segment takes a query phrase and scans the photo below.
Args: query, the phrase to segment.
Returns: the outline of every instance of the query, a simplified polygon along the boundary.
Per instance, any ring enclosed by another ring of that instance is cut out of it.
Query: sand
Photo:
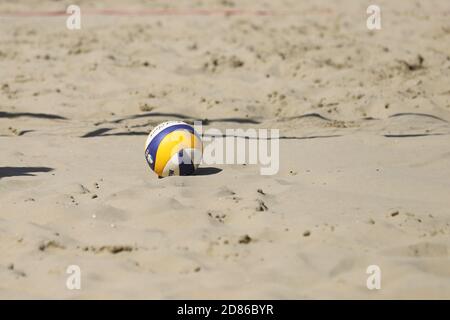
[[[366,3],[354,1],[291,1],[263,2],[241,1],[153,2],[113,0],[106,5],[96,1],[79,1],[83,13],[81,31],[67,31],[64,16],[44,16],[44,12],[63,11],[71,1],[2,1],[0,11],[0,298],[86,299],[90,298],[163,299],[205,298],[244,299],[362,298],[375,299],[450,298],[450,2],[446,1],[380,1],[383,29],[369,32],[366,27]],[[259,165],[204,165],[197,176],[158,179],[146,165],[143,149],[147,133],[156,125],[167,120],[193,121],[207,118],[204,128],[280,129],[280,170],[273,176],[260,175]],[[81,290],[68,290],[66,268],[72,264],[81,267]],[[381,290],[369,290],[366,285],[368,265],[378,265],[381,270]],[[147,13],[140,16],[93,14],[105,9]]]

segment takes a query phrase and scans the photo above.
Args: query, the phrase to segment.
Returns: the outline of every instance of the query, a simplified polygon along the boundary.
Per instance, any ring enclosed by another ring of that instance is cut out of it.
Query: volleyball
[[[200,136],[191,125],[180,121],[169,121],[161,124],[154,128],[148,136],[145,146],[145,157],[148,164],[153,171],[160,177],[174,176],[177,175],[183,176],[192,174],[197,169],[202,157],[203,149],[202,141]]]

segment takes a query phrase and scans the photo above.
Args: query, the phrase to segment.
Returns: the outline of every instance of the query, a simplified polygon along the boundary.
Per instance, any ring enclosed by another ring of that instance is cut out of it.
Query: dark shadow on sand
[[[389,118],[405,116],[415,116],[431,118],[437,120],[448,123],[448,121],[444,119],[430,114],[420,113],[406,112],[408,113],[397,113],[389,116]]]
[[[109,134],[105,134],[102,136],[146,136],[150,133],[149,132],[141,131],[128,131],[126,132],[121,132]]]
[[[203,125],[208,125],[209,123],[222,122],[229,122],[245,124],[260,124],[260,122],[254,119],[244,118],[228,118],[206,119],[194,119],[191,117],[183,114],[175,113],[148,112],[148,113],[139,114],[123,118],[118,119],[110,122],[111,123],[121,123],[122,121],[129,120],[144,118],[160,117],[169,118],[174,118],[182,120],[186,120],[186,122],[202,121]]]
[[[212,167],[200,167],[191,175],[194,176],[201,176],[217,174],[221,172],[223,170],[218,168]]]
[[[50,172],[54,170],[53,168],[45,167],[0,167],[0,178],[19,176],[34,176],[36,175],[32,173],[35,173]]]
[[[318,113],[309,113],[301,115],[300,115],[284,118],[284,120],[290,120],[306,118],[316,118],[321,119],[326,121],[330,121],[332,120],[326,117],[325,117]]]
[[[342,135],[334,135],[312,136],[281,136],[277,138],[269,137],[262,138],[260,137],[247,136],[229,135],[224,134],[222,135],[215,135],[203,134],[203,136],[214,138],[225,138],[230,137],[235,138],[239,138],[247,140],[272,140],[276,139],[283,140],[302,140],[309,139],[328,138],[332,138],[339,137]]]
[[[38,113],[20,112],[0,112],[0,118],[12,118],[27,117],[43,119],[56,120],[68,120],[65,117],[53,114]]]
[[[277,138],[267,137],[265,138],[248,136],[226,135],[227,134],[219,135],[215,135],[203,134],[202,137],[221,138],[231,137],[236,138],[240,138],[248,140],[252,139],[261,140],[270,140],[274,139],[287,140],[302,140],[306,139],[329,138],[339,137],[342,135],[334,135],[312,136],[281,136]],[[107,133],[107,132],[115,129],[111,128],[100,128],[80,136],[82,138],[102,137],[113,136],[146,136],[150,133],[146,131],[131,131],[112,133]]]
[[[389,138],[405,138],[422,137],[431,136],[435,136],[448,135],[444,133],[431,133],[429,134],[385,134],[384,137]]]
[[[115,136],[145,136],[149,134],[149,132],[143,131],[131,131],[112,133],[107,133],[108,131],[115,130],[112,128],[101,128],[87,133],[79,137],[84,138],[100,137]]]
[[[81,136],[81,138],[88,138],[101,136],[105,136],[104,133],[109,131],[113,129],[111,128],[101,128],[89,132]]]

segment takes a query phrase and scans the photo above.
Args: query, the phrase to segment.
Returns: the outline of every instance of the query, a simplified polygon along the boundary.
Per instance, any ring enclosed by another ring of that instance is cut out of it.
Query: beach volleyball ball
[[[145,156],[148,164],[153,171],[160,177],[164,177],[176,175],[182,176],[191,174],[197,169],[202,157],[203,147],[201,138],[191,125],[180,121],[169,121],[161,124],[154,128],[150,133],[146,141],[145,148]]]

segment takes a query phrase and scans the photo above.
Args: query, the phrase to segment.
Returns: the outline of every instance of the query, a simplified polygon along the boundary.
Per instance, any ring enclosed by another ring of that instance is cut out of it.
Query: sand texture
[[[450,2],[446,0],[418,1],[377,1],[382,10],[382,30],[370,32],[366,27],[366,2],[356,1],[121,1],[77,1],[84,12],[81,31],[67,31],[64,16],[44,16],[45,11],[63,11],[71,1],[18,1],[0,2],[0,298],[47,298],[70,299],[100,298],[153,299],[196,298],[276,299],[329,298],[427,298],[450,299]],[[271,128],[280,130],[280,170],[275,176],[261,176],[258,165],[203,165],[197,176],[157,179],[144,160],[144,144],[148,132],[165,120],[206,120],[204,128]],[[82,290],[66,289],[66,267],[77,264],[82,270]],[[366,267],[377,264],[382,270],[382,289],[368,291]],[[139,16],[99,14],[107,10],[147,12]],[[25,13],[18,17],[17,12],[42,12],[40,16]]]

